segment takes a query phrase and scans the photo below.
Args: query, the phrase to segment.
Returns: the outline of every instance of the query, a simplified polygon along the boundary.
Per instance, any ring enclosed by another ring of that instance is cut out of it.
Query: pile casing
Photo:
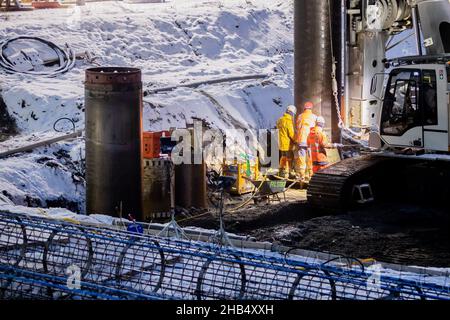
[[[180,207],[188,209],[190,208],[203,209],[208,208],[207,199],[206,170],[206,163],[201,164],[183,164],[175,166],[175,204]]]
[[[175,178],[174,167],[170,159],[144,159],[143,193],[143,205],[144,212],[143,221],[150,221],[156,218],[165,218],[170,217],[171,209],[175,207],[174,201],[175,185]]]
[[[303,110],[304,104],[309,101],[314,103],[314,112],[324,117],[326,121],[327,131],[328,133],[332,122],[332,84],[331,80],[332,62],[332,51],[330,32],[329,0],[294,0],[294,24],[295,88],[294,90],[295,100],[299,115]]]
[[[142,220],[142,89],[141,70],[132,68],[94,68],[86,70],[85,95],[85,101],[86,113],[85,117],[86,145],[86,212],[90,214],[101,214],[126,217],[131,214],[138,220]]]

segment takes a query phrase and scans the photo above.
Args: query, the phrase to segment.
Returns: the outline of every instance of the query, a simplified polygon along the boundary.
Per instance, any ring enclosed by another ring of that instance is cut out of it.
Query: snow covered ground
[[[182,88],[166,93],[147,95],[144,100],[144,130],[160,130],[172,127],[184,128],[195,119],[203,119],[212,127],[224,130],[237,127],[258,129],[274,127],[276,120],[293,100],[293,20],[292,1],[253,1],[233,0],[227,1],[176,0],[159,4],[131,4],[120,2],[89,3],[85,7],[10,13],[0,16],[0,39],[23,35],[41,37],[60,45],[69,44],[78,54],[87,51],[96,57],[94,64],[79,60],[75,68],[67,73],[53,78],[4,73],[0,70],[0,90],[8,111],[17,124],[19,135],[0,144],[0,152],[57,134],[52,128],[56,120],[65,117],[72,119],[79,130],[84,128],[84,70],[93,66],[130,66],[142,68],[144,90],[233,76],[268,74],[267,78],[200,87],[196,89]],[[48,207],[48,201],[77,202],[82,213],[84,187],[82,183],[74,182],[71,176],[84,151],[83,140],[70,143],[60,143],[35,153],[16,156],[1,161],[0,174],[0,194],[17,204]],[[58,129],[72,130],[72,123],[65,121],[58,123]],[[60,150],[68,154],[70,158],[57,156]],[[58,164],[49,167],[48,160]],[[43,155],[50,159],[42,160]]]
[[[132,66],[142,68],[143,80],[148,89],[234,75],[259,74],[269,74],[269,78],[261,85],[261,81],[216,86],[205,89],[225,106],[229,117],[239,119],[254,127],[271,127],[284,106],[292,101],[292,71],[293,42],[291,1],[249,1],[227,1],[176,1],[160,4],[128,4],[119,2],[94,3],[77,9],[47,10],[14,14],[6,21],[2,21],[0,37],[23,35],[39,36],[59,44],[67,43],[78,52],[89,51],[98,57],[97,62],[105,66]],[[26,133],[51,129],[56,118],[64,116],[73,118],[81,129],[83,125],[83,88],[84,71],[90,64],[79,63],[74,70],[57,78],[47,78],[16,75],[2,75],[2,94],[9,110],[14,116],[21,131]],[[213,104],[196,90],[181,89],[168,94],[162,94],[146,98],[144,129],[160,129],[168,125],[184,127],[194,117],[202,118],[222,128],[227,126],[227,119],[219,118]]]

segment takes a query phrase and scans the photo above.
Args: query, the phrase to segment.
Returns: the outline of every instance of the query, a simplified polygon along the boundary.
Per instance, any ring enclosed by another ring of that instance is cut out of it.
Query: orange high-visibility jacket
[[[285,113],[277,122],[277,128],[279,131],[279,150],[282,151],[291,151],[293,148],[293,143],[295,135],[294,124],[294,119],[292,115],[288,113]]]
[[[296,140],[297,144],[307,147],[307,142],[308,136],[312,128],[316,127],[315,126],[316,121],[317,117],[310,109],[306,110],[301,114],[297,117],[296,126]]]
[[[330,146],[328,139],[326,135],[321,128],[316,126],[311,131],[307,139],[308,145],[310,149],[311,161],[314,166],[324,166],[328,165],[328,159],[326,151],[326,148]]]

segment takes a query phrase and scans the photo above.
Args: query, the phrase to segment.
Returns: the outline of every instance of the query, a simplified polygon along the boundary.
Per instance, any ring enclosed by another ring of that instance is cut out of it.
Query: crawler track
[[[394,161],[391,159],[370,155],[359,157],[346,159],[331,166],[314,175],[309,184],[307,196],[308,202],[312,207],[332,212],[342,211],[348,208],[349,199],[353,185],[359,181],[363,182],[367,182],[375,172],[380,172],[383,166],[387,166],[389,162]]]
[[[312,179],[308,188],[307,197],[309,205],[314,209],[329,213],[342,213],[352,209],[358,209],[359,205],[355,201],[353,191],[354,186],[361,184],[370,184],[376,202],[380,204],[390,201],[403,201],[407,203],[419,203],[425,206],[434,206],[438,204],[448,208],[448,199],[450,195],[450,187],[448,183],[450,176],[450,162],[438,159],[402,156],[394,157],[386,155],[373,154],[359,157],[346,159],[331,166],[315,174]]]

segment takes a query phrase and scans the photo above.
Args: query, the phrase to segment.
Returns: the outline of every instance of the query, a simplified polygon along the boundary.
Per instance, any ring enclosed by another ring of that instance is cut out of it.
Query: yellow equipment
[[[250,161],[242,162],[243,163],[235,161],[233,164],[223,164],[223,176],[233,177],[236,179],[236,183],[231,189],[231,194],[241,195],[245,194],[250,193],[254,190],[254,186],[250,180],[257,180],[259,176],[259,172],[258,159],[252,163]]]

